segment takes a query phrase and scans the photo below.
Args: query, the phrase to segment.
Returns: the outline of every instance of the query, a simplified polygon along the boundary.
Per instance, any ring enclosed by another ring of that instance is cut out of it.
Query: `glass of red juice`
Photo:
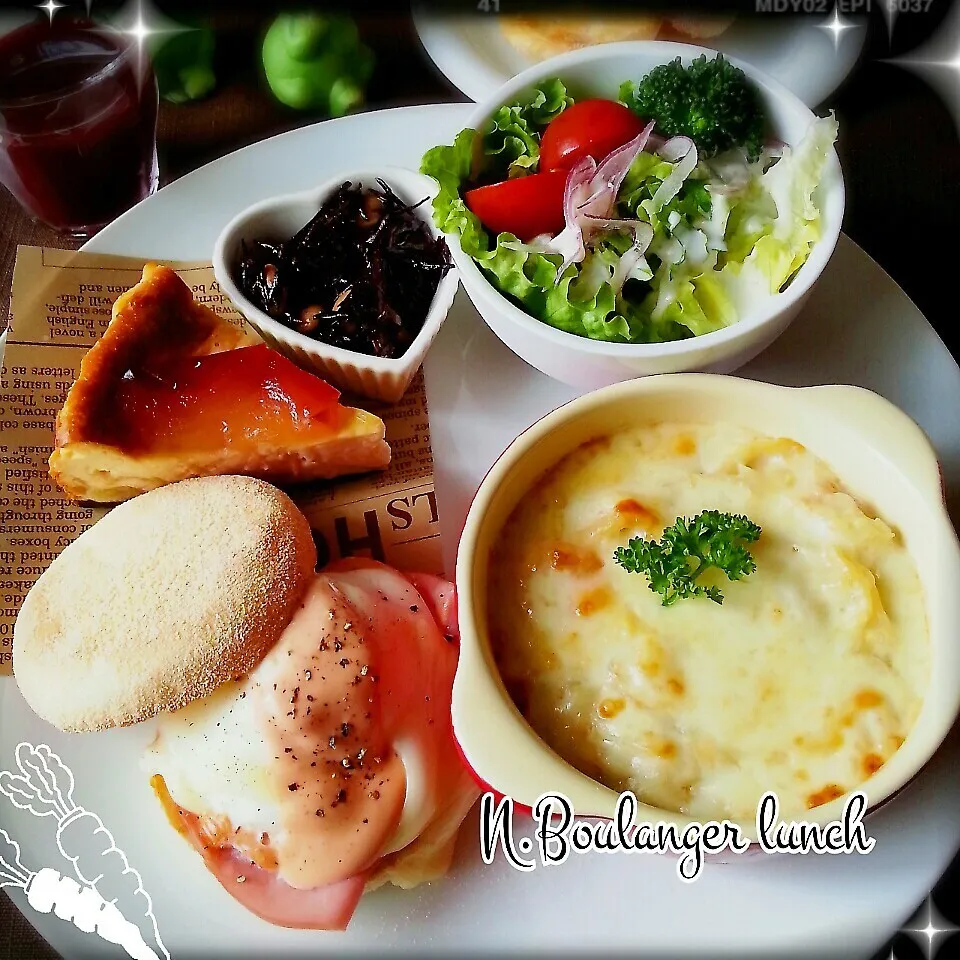
[[[147,56],[130,37],[83,20],[59,17],[28,24],[0,37],[0,181],[32,216],[61,232],[87,237],[156,190],[158,179],[156,139],[158,88]]]

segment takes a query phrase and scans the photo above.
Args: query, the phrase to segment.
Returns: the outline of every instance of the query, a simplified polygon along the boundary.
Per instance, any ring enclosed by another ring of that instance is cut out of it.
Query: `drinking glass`
[[[157,85],[147,56],[133,39],[88,21],[58,17],[51,23],[44,20],[28,24],[0,37],[0,181],[32,216],[61,232],[87,237],[158,188],[156,133],[158,107]]]

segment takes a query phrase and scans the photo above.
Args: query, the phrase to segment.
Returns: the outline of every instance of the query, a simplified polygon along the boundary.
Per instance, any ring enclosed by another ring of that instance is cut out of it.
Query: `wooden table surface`
[[[883,60],[910,50],[932,31],[940,19],[936,5],[927,18],[900,16],[891,48],[882,16],[871,19],[867,47],[855,71],[824,106],[835,109],[842,128],[839,149],[848,192],[845,231],[900,284],[933,324],[956,357],[960,354],[960,336],[951,289],[958,273],[957,232],[960,225],[960,146],[957,123],[933,89],[915,75]],[[257,47],[266,25],[265,15],[216,13],[218,89],[207,101],[179,106],[162,104],[158,136],[162,183],[167,183],[211,160],[271,135],[323,118],[284,109],[271,98],[257,69]],[[403,4],[401,12],[360,18],[362,35],[377,55],[377,69],[369,89],[369,108],[467,100],[438,72],[424,52]],[[17,245],[80,246],[30,219],[4,190],[0,190],[0,317],[5,315]],[[56,960],[56,954],[43,943],[5,896],[0,893],[0,960]],[[937,890],[937,902],[948,917],[960,924],[955,865]],[[921,956],[912,942],[899,936],[893,945],[900,960]],[[879,956],[890,956],[889,946]]]

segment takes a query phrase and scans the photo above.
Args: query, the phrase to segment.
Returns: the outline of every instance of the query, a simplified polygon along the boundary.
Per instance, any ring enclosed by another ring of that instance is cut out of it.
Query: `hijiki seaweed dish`
[[[452,266],[446,243],[433,235],[414,205],[405,204],[384,181],[378,180],[379,190],[346,181],[324,202],[316,216],[290,239],[281,241],[262,239],[243,244],[237,279],[244,294],[271,318],[316,340],[357,353],[386,358],[400,358],[419,334],[442,278]]]

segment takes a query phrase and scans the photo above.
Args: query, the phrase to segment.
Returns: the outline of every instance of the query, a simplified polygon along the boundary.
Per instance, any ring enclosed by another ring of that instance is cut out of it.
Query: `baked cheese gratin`
[[[825,463],[795,441],[761,436],[733,424],[657,424],[589,441],[562,460],[522,497],[491,556],[488,613],[491,641],[501,675],[513,699],[534,730],[568,763],[615,790],[631,790],[645,803],[698,818],[752,820],[764,792],[776,791],[783,816],[800,814],[860,787],[900,748],[918,716],[931,665],[924,593],[912,558],[898,533],[849,493]],[[692,517],[705,509],[748,516],[763,532],[750,549],[757,568],[747,579],[723,583],[723,604],[695,596],[665,607],[646,579],[615,564],[614,551],[636,536],[654,540],[679,517]]]

